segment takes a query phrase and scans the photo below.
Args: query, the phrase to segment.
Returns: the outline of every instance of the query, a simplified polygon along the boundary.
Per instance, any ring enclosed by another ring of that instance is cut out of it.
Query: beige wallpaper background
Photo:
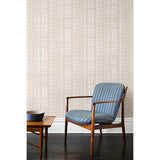
[[[64,118],[66,101],[65,97],[69,96],[84,95],[92,95],[95,84],[102,82],[117,82],[122,83],[129,87],[126,99],[125,112],[125,117],[133,117],[133,54],[132,47],[133,43],[132,38],[132,29],[133,25],[132,14],[132,0],[27,0],[27,110],[36,109],[45,111],[45,115],[55,115],[59,118]],[[91,99],[77,99],[71,101],[70,109],[90,109],[91,105]]]

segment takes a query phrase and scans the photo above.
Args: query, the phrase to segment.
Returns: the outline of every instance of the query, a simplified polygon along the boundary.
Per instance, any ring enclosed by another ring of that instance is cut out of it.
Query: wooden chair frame
[[[93,154],[93,150],[94,136],[94,130],[100,129],[100,135],[102,135],[102,129],[113,128],[122,127],[123,137],[123,141],[125,145],[126,143],[125,132],[124,115],[124,104],[125,98],[127,91],[128,87],[126,87],[125,90],[124,94],[122,98],[122,100],[112,101],[103,101],[93,102],[92,115],[92,117],[91,124],[87,125],[81,124],[76,123],[70,120],[65,117],[65,138],[64,136],[65,140],[64,139],[66,145],[67,136],[67,132],[68,122],[70,122],[79,126],[85,128],[89,130],[91,130],[91,134],[90,151],[90,156],[94,155]],[[121,122],[116,124],[103,124],[95,125],[95,110],[96,104],[105,103],[118,103],[116,102],[122,103],[121,118]],[[71,97],[66,97],[66,112],[68,112],[69,104],[69,99],[78,98],[92,98],[92,96],[73,96]]]

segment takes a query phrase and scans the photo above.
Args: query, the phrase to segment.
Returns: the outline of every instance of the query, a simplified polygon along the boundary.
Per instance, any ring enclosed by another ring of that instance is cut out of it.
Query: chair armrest
[[[122,100],[118,100],[114,101],[101,101],[93,102],[93,105],[103,103],[121,103],[125,101]]]
[[[66,97],[67,100],[66,105],[66,112],[68,112],[69,106],[69,99],[78,98],[92,98],[92,96],[72,96],[70,97]]]
[[[92,98],[92,96],[73,96],[69,97],[66,97],[66,99],[79,98]]]

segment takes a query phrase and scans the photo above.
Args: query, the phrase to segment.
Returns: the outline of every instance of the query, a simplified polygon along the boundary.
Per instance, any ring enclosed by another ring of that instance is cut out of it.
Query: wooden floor
[[[90,151],[90,134],[68,134],[67,145],[65,148],[64,141],[64,134],[58,134],[50,133],[48,136],[48,148],[46,152],[43,144],[43,151],[42,160],[95,160],[133,160],[133,134],[126,134],[126,144],[124,147],[123,142],[122,134],[108,134],[104,133],[100,139],[100,134],[95,134],[94,143],[93,157],[89,157]],[[27,145],[27,160],[39,160],[39,149],[32,146],[31,145]],[[38,139],[39,140],[37,135],[34,135],[30,133],[27,134],[27,139],[28,141],[38,145],[39,143]]]

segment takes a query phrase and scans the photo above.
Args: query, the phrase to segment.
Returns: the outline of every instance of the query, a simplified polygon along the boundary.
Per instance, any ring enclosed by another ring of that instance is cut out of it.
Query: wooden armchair
[[[65,143],[66,145],[67,133],[67,128],[68,122],[70,122],[77,125],[92,131],[91,132],[90,152],[90,156],[94,155],[93,154],[94,133],[94,130],[100,129],[100,135],[102,135],[102,129],[122,127],[123,137],[123,141],[125,145],[126,143],[125,134],[124,113],[124,102],[128,87],[124,88],[126,87],[122,84],[118,83],[101,83],[96,85],[93,94],[93,96],[79,96],[67,97],[66,107],[65,124]],[[70,110],[69,112],[69,99],[73,99],[71,98],[92,98],[92,102],[91,109],[90,111],[86,110]],[[121,122],[116,124],[112,124],[116,117],[121,103],[122,103]]]

